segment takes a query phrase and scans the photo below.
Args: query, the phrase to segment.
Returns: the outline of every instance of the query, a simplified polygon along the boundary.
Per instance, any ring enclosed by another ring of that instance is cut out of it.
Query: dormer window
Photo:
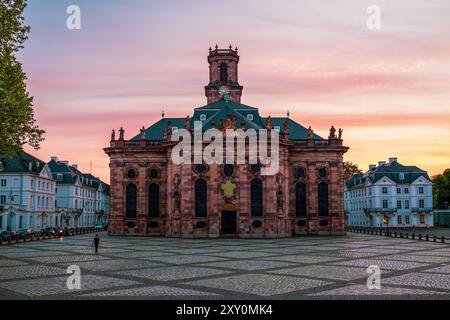
[[[63,181],[63,175],[60,173],[58,173],[57,176],[57,181]]]
[[[404,173],[400,173],[399,176],[400,180],[404,180],[405,178],[405,177]]]
[[[273,130],[274,128],[274,131],[280,132],[280,128],[281,130],[280,126],[274,126]]]
[[[178,127],[172,127],[172,133],[177,133],[178,131]]]

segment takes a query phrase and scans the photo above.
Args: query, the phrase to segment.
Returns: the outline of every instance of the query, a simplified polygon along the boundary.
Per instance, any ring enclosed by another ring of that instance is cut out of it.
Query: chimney
[[[51,156],[51,161],[56,161],[57,162],[58,161],[58,157],[56,156]]]
[[[69,165],[69,161],[65,160],[64,161],[60,161],[62,164]]]
[[[76,164],[74,164],[71,166],[78,170],[78,165]]]
[[[376,165],[374,164],[369,164],[369,170],[375,169],[376,167]]]
[[[389,163],[396,162],[398,162],[398,158],[396,157],[390,157],[389,159]]]
[[[379,161],[378,164],[378,166],[381,166],[386,164],[386,161]]]

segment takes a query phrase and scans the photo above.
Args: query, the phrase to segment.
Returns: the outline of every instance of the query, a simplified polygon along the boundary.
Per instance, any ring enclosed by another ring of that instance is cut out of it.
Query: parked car
[[[47,227],[43,229],[40,232],[41,235],[44,236],[53,236],[55,235],[55,231],[53,227]]]
[[[11,231],[4,231],[0,233],[0,239],[1,237],[2,241],[5,241],[12,240],[12,235]]]
[[[64,235],[65,231],[64,232],[64,228],[60,227],[56,227],[53,229],[55,233],[55,235],[61,236]]]
[[[102,224],[96,224],[94,227],[95,230],[100,230],[98,231],[103,230],[105,229],[105,226]]]
[[[17,231],[17,237],[18,235],[19,239],[23,239],[31,237],[33,234],[33,233],[32,229],[29,229],[23,228],[18,230]]]

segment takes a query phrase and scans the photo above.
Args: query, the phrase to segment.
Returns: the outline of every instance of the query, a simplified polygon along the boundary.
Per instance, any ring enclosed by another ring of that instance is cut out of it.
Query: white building
[[[412,228],[427,228],[433,226],[433,206],[432,183],[426,171],[414,166],[404,166],[398,163],[396,158],[390,158],[388,163],[380,161],[377,165],[370,165],[367,173],[356,174],[345,183],[344,198],[347,226],[373,227]]]
[[[64,226],[71,227],[91,227],[100,224],[106,224],[109,212],[109,185],[108,185],[90,174],[85,174],[78,170],[77,165],[69,165],[68,161],[59,161],[57,157],[52,157],[48,164],[51,169],[57,184],[56,201],[56,205],[57,211],[61,213],[64,221]]]
[[[16,153],[9,159],[0,161],[0,231],[9,230],[15,230],[23,228],[31,228],[36,231],[49,226],[60,224],[60,220],[58,215],[55,211],[55,183],[51,171],[46,163],[36,158],[25,152],[21,151]]]

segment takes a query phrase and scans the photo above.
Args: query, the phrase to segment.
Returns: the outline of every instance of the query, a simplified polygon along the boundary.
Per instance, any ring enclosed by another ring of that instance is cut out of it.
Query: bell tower
[[[233,49],[231,44],[228,49],[219,49],[217,45],[216,45],[214,50],[210,47],[208,56],[209,70],[209,84],[205,88],[205,95],[207,98],[207,103],[210,104],[220,100],[225,99],[240,103],[243,87],[238,82],[238,69],[239,57],[237,48]]]

